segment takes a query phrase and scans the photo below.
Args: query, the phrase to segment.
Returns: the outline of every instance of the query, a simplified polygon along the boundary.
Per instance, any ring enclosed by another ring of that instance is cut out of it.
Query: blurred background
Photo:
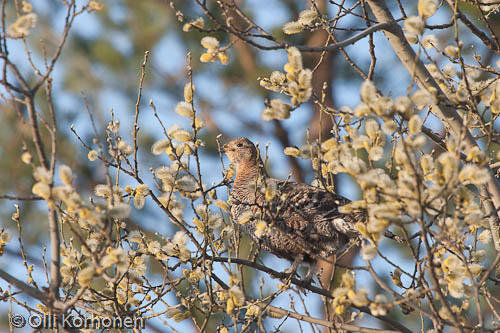
[[[104,182],[104,172],[99,165],[88,160],[87,153],[69,129],[72,125],[85,142],[92,144],[93,132],[86,107],[86,101],[102,133],[113,112],[120,121],[122,137],[130,144],[141,69],[145,51],[150,51],[144,84],[139,124],[140,162],[144,174],[169,161],[167,155],[153,156],[150,151],[152,143],[162,137],[162,130],[148,105],[150,100],[154,102],[160,117],[167,127],[176,123],[189,127],[185,119],[174,112],[175,105],[183,99],[183,88],[187,81],[187,52],[192,54],[193,81],[196,87],[195,106],[207,125],[200,134],[206,145],[202,150],[202,173],[206,184],[222,180],[222,169],[215,136],[222,134],[222,141],[245,136],[264,147],[269,143],[269,172],[274,177],[285,178],[291,175],[292,179],[310,183],[315,177],[309,162],[285,156],[282,149],[287,146],[299,146],[318,137],[328,138],[331,125],[328,121],[319,122],[319,113],[310,102],[294,111],[290,120],[264,122],[261,117],[265,99],[272,98],[275,94],[259,86],[259,77],[268,77],[273,70],[281,70],[287,61],[286,50],[263,51],[238,42],[228,50],[229,64],[203,63],[199,60],[203,50],[199,42],[206,34],[194,30],[183,32],[184,24],[197,18],[203,14],[194,1],[128,0],[110,0],[102,3],[102,9],[78,16],[71,27],[67,42],[53,72],[53,95],[59,130],[59,163],[69,165],[77,176],[75,184],[81,193],[91,194],[95,185]],[[359,101],[359,86],[365,79],[348,62],[353,63],[368,76],[370,64],[369,42],[366,38],[347,48],[344,55],[339,51],[328,53],[313,77],[314,91],[320,96],[323,82],[327,82],[326,97],[327,104],[337,109],[345,105],[353,108]],[[34,154],[29,126],[18,119],[15,106],[2,103],[0,118],[0,194],[30,196],[33,184],[32,169],[20,160],[24,144]],[[31,262],[35,264],[34,275],[43,286],[45,279],[41,258],[43,246],[48,245],[46,205],[28,201],[0,200],[1,225],[17,239],[17,226],[10,220],[16,203],[20,206],[24,246]],[[327,37],[323,31],[309,32],[288,36],[282,32],[283,24],[297,18],[299,12],[311,6],[307,1],[240,0],[239,4],[264,29],[278,38],[294,44],[317,46],[323,45]],[[38,16],[38,21],[27,40],[33,61],[37,65],[43,64],[42,51],[45,47],[50,54],[61,38],[66,10],[59,0],[33,1],[33,10]],[[406,95],[410,78],[381,32],[376,32],[373,37],[377,59],[373,80],[380,91],[393,96]],[[156,232],[170,238],[177,230],[156,206],[147,203],[143,211],[134,211],[130,221],[132,230],[138,228],[152,235]],[[0,265],[13,275],[25,275],[17,241],[11,241],[0,259]],[[8,47],[13,59],[27,78],[34,77],[22,40],[8,39]],[[465,30],[462,39],[466,46],[477,44],[475,51],[483,56],[482,62],[488,66],[499,59]],[[358,199],[358,188],[348,177],[340,175],[336,181],[336,192],[352,200]],[[360,21],[353,16],[341,20],[336,38],[342,41],[354,34],[340,28],[359,28]],[[442,8],[426,24],[447,24],[450,16],[447,8]],[[276,270],[284,270],[290,264],[268,254],[262,260]],[[453,30],[439,30],[435,35],[443,47],[453,41]],[[0,331],[8,329],[7,313],[10,303],[0,303]],[[312,315],[321,312],[320,297],[315,295],[306,299]],[[326,0],[318,0],[317,5],[325,12],[335,17],[338,7]],[[311,68],[319,61],[320,53],[304,53],[304,67]],[[15,21],[16,16],[13,2],[7,1],[6,26]],[[214,32],[207,35],[216,36],[224,46],[233,40],[226,33]],[[376,260],[372,263],[388,278],[391,267]],[[151,320],[149,331],[163,331],[161,320]],[[48,110],[41,91],[38,109],[42,115]],[[149,266],[150,274],[161,276],[161,267]],[[415,15],[417,2],[405,6],[409,14]],[[498,31],[499,14],[492,14],[491,21]],[[469,60],[472,56],[472,48],[464,47],[464,57]],[[465,3],[462,9],[473,17],[477,14]],[[280,330],[294,333],[294,325],[286,324]],[[434,50],[426,50],[439,64],[440,58]],[[429,127],[440,132],[439,123],[430,121]],[[219,189],[219,197],[227,200],[227,190]],[[419,320],[415,313],[404,320]],[[9,286],[1,280],[0,287],[5,291]],[[396,1],[388,1],[388,5],[397,7]],[[123,178],[121,185],[126,185],[130,180]],[[181,324],[190,329],[189,320]],[[211,23],[205,18],[206,28]],[[258,288],[257,274],[254,287]],[[42,128],[42,136],[48,136]]]

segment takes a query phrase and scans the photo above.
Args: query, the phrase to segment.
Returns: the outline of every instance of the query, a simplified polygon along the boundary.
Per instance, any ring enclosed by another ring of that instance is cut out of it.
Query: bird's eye
[[[243,144],[242,143],[238,143],[237,146],[238,147],[243,147]]]

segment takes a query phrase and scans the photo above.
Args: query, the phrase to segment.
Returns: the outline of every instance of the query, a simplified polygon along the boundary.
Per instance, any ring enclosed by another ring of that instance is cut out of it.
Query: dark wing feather
[[[344,248],[350,238],[359,237],[359,233],[354,226],[356,222],[364,219],[363,215],[342,214],[338,209],[350,201],[343,197],[309,185],[267,178],[266,183],[273,182],[276,186],[276,194],[272,200],[266,201],[263,194],[259,191],[250,192],[245,188],[234,188],[232,194],[233,203],[231,210],[233,221],[237,221],[243,212],[252,209],[255,219],[241,226],[262,248],[279,256],[293,260],[297,255],[304,254],[311,260],[316,256],[329,257]],[[256,223],[258,219],[265,220],[272,231],[261,237],[256,237]]]
[[[320,188],[301,183],[289,182],[273,179],[267,179],[277,184],[278,193],[269,205],[269,210],[275,221],[281,221],[286,227],[291,229],[302,238],[312,243],[319,241],[326,243],[330,242],[337,243],[341,235],[349,237],[359,237],[359,233],[355,227],[355,223],[364,220],[364,214],[344,214],[339,211],[340,207],[350,202],[349,200],[341,196],[327,191]]]

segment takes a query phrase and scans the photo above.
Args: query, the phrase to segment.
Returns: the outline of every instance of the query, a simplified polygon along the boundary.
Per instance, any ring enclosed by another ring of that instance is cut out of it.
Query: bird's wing
[[[273,179],[269,179],[277,184],[277,194],[271,204],[270,210],[276,214],[288,227],[311,236],[315,234],[319,237],[332,237],[337,231],[351,237],[360,235],[354,226],[355,223],[363,218],[362,214],[344,214],[339,211],[340,207],[350,202],[348,199],[320,188],[301,183],[289,182]]]

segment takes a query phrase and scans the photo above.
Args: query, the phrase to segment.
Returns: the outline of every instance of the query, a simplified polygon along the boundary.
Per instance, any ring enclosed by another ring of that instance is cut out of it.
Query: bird
[[[318,261],[332,256],[345,250],[352,239],[360,239],[360,233],[355,226],[356,222],[366,220],[365,213],[341,213],[340,207],[350,202],[348,199],[319,187],[287,180],[271,178],[267,174],[258,150],[249,139],[242,137],[231,141],[223,145],[222,150],[227,156],[234,167],[236,174],[230,196],[230,218],[263,249],[277,256],[293,262],[288,272],[295,274],[299,265],[303,263],[309,264],[309,269],[303,282],[309,284],[316,273]]]

